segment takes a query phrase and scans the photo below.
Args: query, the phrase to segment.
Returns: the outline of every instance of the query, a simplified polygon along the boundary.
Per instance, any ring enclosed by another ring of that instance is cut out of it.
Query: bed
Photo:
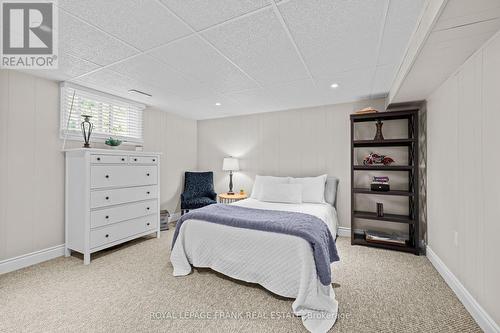
[[[301,317],[304,325],[310,332],[326,332],[334,325],[337,316],[338,306],[331,284],[325,285],[320,282],[316,268],[315,260],[310,242],[296,236],[217,224],[195,219],[186,219],[178,231],[178,235],[171,252],[171,261],[174,269],[173,276],[182,276],[191,273],[191,265],[197,267],[207,267],[235,279],[258,284],[278,295],[295,299],[292,305],[294,314]],[[328,177],[326,182],[325,197],[328,203],[302,203],[298,204],[265,202],[251,198],[231,204],[236,206],[264,210],[298,212],[315,216],[325,223],[335,240],[337,228],[337,215],[334,207],[338,180],[333,177]]]

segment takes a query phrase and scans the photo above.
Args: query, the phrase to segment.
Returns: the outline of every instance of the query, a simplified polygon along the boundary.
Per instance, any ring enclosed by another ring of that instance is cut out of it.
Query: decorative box
[[[387,183],[371,183],[371,190],[374,191],[379,191],[383,192],[390,191],[390,185]]]

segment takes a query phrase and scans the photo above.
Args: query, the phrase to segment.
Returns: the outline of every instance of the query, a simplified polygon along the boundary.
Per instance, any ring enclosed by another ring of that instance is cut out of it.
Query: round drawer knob
[[[148,176],[150,176],[150,173],[145,174]]]
[[[134,158],[134,161],[137,161],[137,158]]]
[[[125,159],[123,158],[121,158],[121,161],[125,161]]]
[[[149,195],[150,193],[150,191],[145,192]]]
[[[109,200],[109,196],[106,196],[105,199],[108,200]]]
[[[154,162],[157,160],[153,159],[151,160]]]
[[[150,207],[145,208],[148,210],[150,210]]]
[[[148,226],[151,224],[148,222],[147,225]]]
[[[106,234],[105,237],[108,238],[109,238],[109,234]]]
[[[109,175],[105,175],[105,178],[109,178]]]
[[[105,219],[109,219],[109,218],[108,214],[106,217],[105,215]]]
[[[102,159],[99,157],[97,157],[97,161],[100,161]]]

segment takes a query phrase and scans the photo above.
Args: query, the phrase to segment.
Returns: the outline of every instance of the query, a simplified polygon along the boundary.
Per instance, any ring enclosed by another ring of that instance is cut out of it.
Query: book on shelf
[[[362,109],[355,112],[355,114],[365,114],[378,113],[379,111],[371,107],[367,107],[367,108]]]
[[[373,178],[373,182],[389,182],[389,177],[385,176],[374,176]]]
[[[407,241],[407,238],[401,235],[399,235],[395,233],[389,233],[377,231],[373,231],[367,230],[365,232],[365,240],[368,242],[387,244],[403,246],[405,246]]]

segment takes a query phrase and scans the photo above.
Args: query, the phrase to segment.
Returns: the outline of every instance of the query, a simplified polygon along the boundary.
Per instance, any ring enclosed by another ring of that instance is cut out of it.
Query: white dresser
[[[159,207],[160,157],[159,153],[99,149],[80,149],[66,150],[65,221],[65,255],[69,256],[72,250],[82,253],[84,257],[84,264],[90,264],[90,254],[115,245],[149,234],[154,233],[160,238]]]

